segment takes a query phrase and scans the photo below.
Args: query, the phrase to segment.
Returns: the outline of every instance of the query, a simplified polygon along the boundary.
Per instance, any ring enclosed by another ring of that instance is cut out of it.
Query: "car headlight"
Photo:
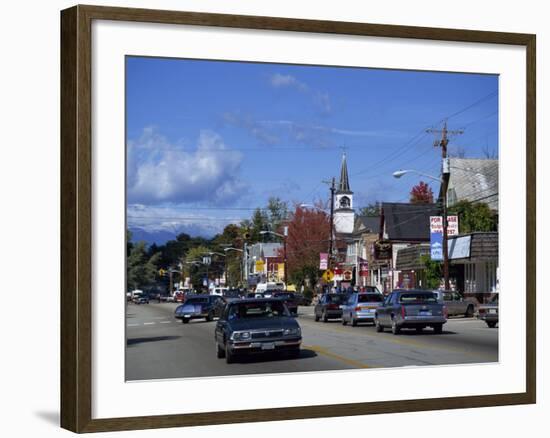
[[[284,329],[283,333],[285,336],[290,335],[300,335],[301,333],[301,329],[298,327],[294,328],[290,328]]]
[[[232,339],[236,341],[245,340],[251,339],[250,338],[250,332],[236,332],[232,334]]]

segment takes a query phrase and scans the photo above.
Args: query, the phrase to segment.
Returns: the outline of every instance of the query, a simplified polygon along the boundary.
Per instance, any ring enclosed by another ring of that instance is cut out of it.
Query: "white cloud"
[[[328,93],[313,89],[307,84],[299,80],[295,77],[291,75],[286,75],[278,73],[274,73],[269,78],[270,85],[276,88],[281,88],[286,87],[293,88],[309,96],[313,102],[323,113],[327,114],[331,112],[332,108],[329,94]]]
[[[127,189],[129,203],[156,204],[166,202],[184,203],[201,202],[216,204],[225,204],[236,200],[246,192],[247,187],[239,178],[240,167],[242,160],[242,153],[227,147],[220,136],[211,131],[201,131],[195,149],[187,148],[181,144],[172,144],[163,136],[157,133],[154,128],[146,128],[138,140],[128,142],[127,169]]]

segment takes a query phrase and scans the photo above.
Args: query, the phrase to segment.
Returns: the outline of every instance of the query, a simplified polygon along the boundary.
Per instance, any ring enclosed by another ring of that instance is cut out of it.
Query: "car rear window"
[[[344,297],[343,295],[339,295],[333,294],[335,295],[327,295],[326,300],[327,303],[333,303],[338,304],[343,302],[344,301]]]
[[[246,319],[272,317],[287,316],[289,315],[283,302],[279,301],[266,301],[268,302],[248,303],[240,303],[231,305],[228,317],[230,319],[238,318],[236,319]]]
[[[369,302],[382,302],[384,297],[380,294],[376,293],[377,294],[359,294],[358,297],[358,302],[362,303]]]
[[[404,293],[399,296],[399,302],[404,304],[409,303],[433,303],[437,302],[436,294],[428,292],[418,292],[414,293]]]
[[[206,298],[190,298],[186,300],[186,303],[189,304],[197,304],[208,303],[208,298],[204,297]]]

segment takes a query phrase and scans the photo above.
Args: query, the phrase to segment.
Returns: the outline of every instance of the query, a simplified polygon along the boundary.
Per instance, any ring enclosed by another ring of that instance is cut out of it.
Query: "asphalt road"
[[[285,356],[267,355],[244,358],[233,364],[228,364],[222,359],[216,359],[213,335],[215,323],[196,319],[185,325],[173,318],[173,312],[177,305],[173,303],[155,303],[140,305],[128,303],[127,311],[126,380],[141,380],[270,373],[296,372],[366,368],[494,362],[498,360],[498,328],[490,329],[482,322],[472,318],[462,318],[450,319],[444,327],[442,334],[435,335],[430,328],[419,334],[412,330],[403,330],[401,335],[395,336],[389,331],[377,333],[372,325],[343,326],[339,319],[326,323],[313,321],[313,307],[300,307],[298,320],[302,329],[303,341],[301,354],[297,359]]]

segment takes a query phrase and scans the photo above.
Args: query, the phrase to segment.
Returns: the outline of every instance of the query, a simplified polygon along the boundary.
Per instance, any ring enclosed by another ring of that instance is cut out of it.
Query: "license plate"
[[[489,313],[494,314],[498,313],[497,312],[497,310],[495,309],[489,309]]]
[[[432,315],[431,311],[420,311],[419,314],[419,316],[432,316]]]
[[[274,350],[275,348],[275,344],[273,343],[264,343],[261,345],[261,349],[264,350]]]
[[[188,318],[192,315],[188,314],[184,314],[183,316],[184,318]]]

